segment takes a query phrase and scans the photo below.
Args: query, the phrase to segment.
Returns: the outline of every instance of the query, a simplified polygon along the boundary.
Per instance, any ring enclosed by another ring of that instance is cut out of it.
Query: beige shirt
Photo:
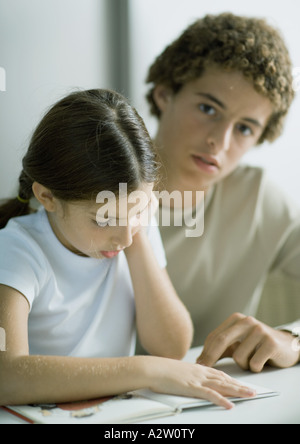
[[[177,292],[191,313],[195,329],[194,345],[203,344],[208,334],[234,312],[255,315],[265,281],[269,272],[279,270],[300,281],[300,209],[292,202],[287,199],[278,188],[269,182],[264,171],[258,168],[240,166],[235,172],[212,188],[206,196],[204,203],[204,234],[200,237],[186,237],[186,226],[160,227],[168,263],[167,269]],[[300,318],[300,313],[295,313],[295,320]]]

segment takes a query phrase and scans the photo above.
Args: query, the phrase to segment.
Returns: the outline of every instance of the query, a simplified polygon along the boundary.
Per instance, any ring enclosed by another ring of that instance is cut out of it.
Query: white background
[[[6,92],[0,92],[0,199],[14,194],[21,167],[20,161],[27,149],[28,141],[33,130],[46,110],[57,100],[75,88],[106,87],[109,83],[107,67],[109,59],[106,37],[106,19],[105,1],[101,0],[0,0],[0,66],[6,70]]]
[[[15,194],[21,159],[26,150],[31,133],[46,109],[56,100],[75,88],[111,87],[110,68],[112,57],[119,57],[112,53],[109,39],[108,26],[117,34],[119,29],[114,29],[114,21],[109,21],[107,15],[107,5],[110,0],[0,0],[0,66],[6,69],[6,92],[0,92],[0,199]],[[146,89],[144,82],[148,68],[156,56],[192,22],[207,13],[218,13],[226,11],[247,15],[266,17],[270,23],[281,29],[291,53],[294,66],[300,68],[300,4],[299,0],[253,0],[247,3],[236,0],[213,0],[206,2],[199,0],[128,0],[130,8],[130,76],[129,95],[146,122],[151,134],[155,133],[156,123],[149,115],[144,97]],[[300,123],[300,100],[298,95],[289,116],[284,134],[275,144],[253,150],[246,161],[265,166],[269,171],[271,176],[293,197],[299,202],[300,176],[299,171],[300,151],[298,134]]]

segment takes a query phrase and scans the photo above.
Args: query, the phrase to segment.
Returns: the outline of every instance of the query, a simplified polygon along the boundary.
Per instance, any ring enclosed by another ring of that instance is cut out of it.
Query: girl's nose
[[[112,244],[116,250],[127,248],[132,245],[133,239],[133,231],[132,227],[129,225],[125,227],[119,227],[118,231],[112,240]]]

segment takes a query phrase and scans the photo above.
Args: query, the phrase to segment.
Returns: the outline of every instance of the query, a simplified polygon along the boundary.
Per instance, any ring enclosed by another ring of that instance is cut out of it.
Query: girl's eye
[[[212,116],[216,114],[216,112],[215,108],[209,105],[205,104],[201,104],[199,107],[199,108],[203,113],[207,115]]]
[[[246,125],[242,124],[238,124],[240,125],[237,125],[237,128],[240,133],[244,136],[249,136],[253,135],[253,130],[252,132],[251,128]]]

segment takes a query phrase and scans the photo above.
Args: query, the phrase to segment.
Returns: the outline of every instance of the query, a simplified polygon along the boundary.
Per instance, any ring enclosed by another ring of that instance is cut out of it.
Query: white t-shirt
[[[28,322],[30,355],[48,355],[82,357],[117,357],[134,355],[135,346],[135,303],[129,268],[123,251],[114,259],[98,259],[82,257],[71,252],[60,243],[53,232],[45,211],[42,210],[34,214],[10,220],[6,228],[0,231],[0,283],[16,289],[26,297],[30,305],[29,324]],[[161,269],[166,267],[166,259],[157,226],[150,226],[149,231],[149,238]]]

